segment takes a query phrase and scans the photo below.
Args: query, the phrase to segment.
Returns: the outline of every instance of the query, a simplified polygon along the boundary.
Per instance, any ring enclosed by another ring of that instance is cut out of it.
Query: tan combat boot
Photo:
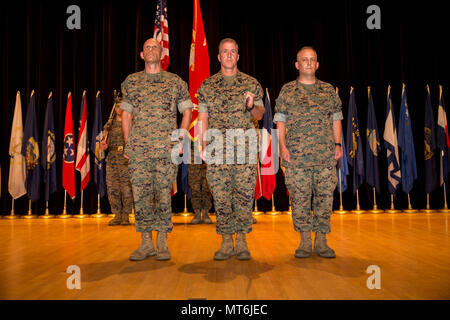
[[[214,260],[226,260],[228,259],[235,254],[234,247],[233,238],[231,234],[223,234],[222,236],[223,240],[221,246],[218,251],[216,251],[214,256]]]
[[[129,214],[125,212],[123,212],[121,216],[121,225],[130,225],[129,216]]]
[[[121,214],[119,213],[115,213],[114,217],[113,219],[109,221],[108,225],[112,226],[116,226],[121,224]]]
[[[191,221],[190,224],[197,224],[201,223],[202,219],[201,218],[201,211],[197,211],[197,213],[196,211],[194,217]]]
[[[208,210],[204,209],[203,208],[202,222],[206,224],[212,224],[212,221],[208,214]]]
[[[240,260],[248,260],[252,257],[250,257],[250,253],[247,246],[246,237],[245,233],[239,232],[238,231],[236,238],[236,251],[237,259]]]
[[[327,258],[336,258],[336,254],[335,254],[334,250],[327,245],[326,237],[326,233],[318,232],[315,233],[314,249],[314,253],[318,254],[320,257]]]
[[[129,258],[132,261],[140,261],[146,259],[147,257],[156,255],[156,252],[153,245],[152,238],[152,232],[150,231],[148,232],[142,232],[142,242],[139,248],[132,253]]]
[[[295,257],[298,258],[306,258],[312,255],[312,246],[311,231],[301,231],[300,233],[301,241],[299,246],[295,252]]]
[[[167,244],[167,233],[165,232],[159,232],[158,230],[156,243],[157,249],[157,255],[156,260],[162,261],[169,260],[171,259],[171,255]]]

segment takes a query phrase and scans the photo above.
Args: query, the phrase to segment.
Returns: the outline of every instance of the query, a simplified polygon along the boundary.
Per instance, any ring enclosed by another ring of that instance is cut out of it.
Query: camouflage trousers
[[[209,211],[212,205],[212,199],[211,195],[206,178],[206,164],[190,164],[188,170],[189,178],[189,185],[192,189],[191,202],[193,209],[195,213],[199,213],[203,209]]]
[[[106,160],[106,181],[108,197],[112,213],[117,214],[131,214],[133,206],[133,196],[127,162],[121,153],[113,154],[111,150]]]
[[[171,232],[173,228],[172,218],[171,195],[171,188],[177,174],[177,165],[173,164],[170,160],[139,157],[130,160],[128,166],[133,188],[133,193],[135,205],[135,223],[137,232],[147,232],[152,231]]]
[[[286,184],[291,198],[292,214],[294,228],[296,232],[307,231],[330,233],[331,229],[330,219],[332,211],[333,201],[333,194],[337,181],[336,171],[334,167],[318,166],[302,168],[287,166],[285,173]],[[313,194],[312,209],[314,216],[311,211],[311,198]]]
[[[256,165],[252,164],[235,164],[233,165],[208,165],[207,170],[207,179],[214,201],[217,222],[216,225],[216,230],[218,234],[233,234],[237,232],[250,233],[252,230],[252,212],[254,195],[254,191],[256,183]]]

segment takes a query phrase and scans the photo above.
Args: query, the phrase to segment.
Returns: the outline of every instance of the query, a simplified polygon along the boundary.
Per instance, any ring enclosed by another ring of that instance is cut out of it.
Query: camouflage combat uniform
[[[191,163],[188,168],[188,177],[189,185],[192,189],[191,198],[191,204],[196,215],[203,209],[208,213],[211,208],[212,204],[212,197],[208,185],[206,177],[206,170],[207,166],[206,163],[201,163],[202,159],[198,156],[195,162],[194,159],[195,154],[194,149],[194,143],[192,143],[191,148]]]
[[[245,164],[225,164],[225,155],[233,150],[226,150],[226,129],[235,129],[251,130],[257,137],[251,114],[245,111],[244,93],[248,91],[255,94],[254,105],[262,106],[263,90],[257,80],[239,71],[232,77],[225,76],[220,72],[205,80],[198,91],[199,111],[208,113],[208,129],[217,129],[222,133],[223,141],[222,149],[215,152],[223,152],[223,164],[207,164],[207,180],[213,197],[217,220],[216,229],[218,234],[250,233],[252,229],[252,208],[256,178],[256,153],[253,164],[249,163],[249,153],[246,152]],[[236,150],[237,142],[234,143],[235,161],[236,161]]]
[[[133,196],[129,173],[128,172],[128,160],[123,157],[123,151],[124,143],[122,129],[122,123],[115,117],[106,123],[103,131],[109,131],[108,138],[108,154],[106,158],[106,181],[108,194],[108,198],[112,211],[115,215],[115,220],[128,221],[128,215],[132,212],[133,204]]]
[[[341,102],[333,87],[329,84],[317,79],[315,85],[305,85],[295,80],[284,85],[276,102],[274,122],[286,122],[286,146],[290,153],[290,162],[282,162],[286,169],[285,174],[287,187],[291,196],[292,214],[295,232],[308,231],[327,233],[331,231],[330,221],[333,199],[333,192],[337,182],[335,170],[336,165],[333,126],[333,120],[342,120]],[[314,194],[313,207],[314,217],[311,212],[311,198]]]
[[[157,74],[148,74],[144,71],[130,75],[122,84],[123,99],[120,108],[134,114],[134,120],[124,152],[129,156],[129,168],[135,204],[135,221],[137,232],[159,231],[165,233],[173,230],[171,202],[171,188],[177,174],[177,164],[173,163],[171,159],[172,148],[176,147],[177,141],[171,142],[172,132],[177,129],[177,111],[183,113],[186,109],[193,108],[187,85],[178,75],[163,71]]]

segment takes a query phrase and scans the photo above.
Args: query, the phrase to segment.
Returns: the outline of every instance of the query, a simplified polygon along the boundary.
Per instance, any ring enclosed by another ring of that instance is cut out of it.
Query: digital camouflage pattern
[[[292,212],[294,227],[295,231],[308,231],[329,233],[331,229],[330,222],[330,217],[332,210],[333,192],[337,182],[335,171],[336,162],[335,158],[335,148],[333,130],[333,120],[342,120],[341,106],[342,104],[332,85],[317,79],[315,84],[308,88],[302,85],[296,80],[284,85],[276,102],[274,122],[280,121],[285,122],[286,130],[286,146],[290,153],[290,162],[282,162],[285,169],[286,185],[291,196]],[[311,211],[311,197],[314,193],[313,209],[314,217]]]
[[[108,138],[108,154],[106,158],[106,181],[108,194],[108,198],[112,212],[116,215],[115,219],[124,214],[124,220],[128,220],[128,215],[132,212],[133,204],[133,196],[129,173],[128,172],[128,160],[123,157],[123,149],[124,143],[121,122],[114,117],[105,124],[104,131],[109,131]]]
[[[164,158],[170,160],[172,149],[177,141],[172,142],[171,139],[172,132],[178,128],[177,119],[177,110],[182,113],[189,108],[193,108],[188,89],[187,83],[175,74],[163,71],[157,74],[149,74],[144,71],[130,75],[122,84],[122,88],[123,100],[119,108],[134,114],[134,122],[128,140],[125,152],[130,158],[143,156],[153,158]]]
[[[206,163],[195,164],[194,157],[194,143],[191,144],[191,163],[188,168],[188,177],[189,185],[192,189],[191,196],[191,204],[196,215],[204,208],[207,214],[211,208],[212,204],[212,198],[210,190],[207,182],[206,175],[206,171],[207,167]],[[201,163],[201,158],[196,160]]]
[[[187,85],[178,75],[163,71],[157,74],[148,74],[144,71],[130,75],[122,84],[122,90],[123,100],[119,108],[134,114],[134,120],[125,150],[125,152],[129,157],[129,171],[133,188],[133,193],[135,205],[135,221],[137,232],[146,232],[150,231],[171,232],[173,228],[172,220],[171,199],[170,193],[172,184],[176,177],[177,171],[177,165],[171,162],[171,152],[176,142],[171,141],[172,132],[177,129],[177,111],[182,113],[189,108],[193,108]]]
[[[292,167],[286,168],[285,181],[291,197],[292,216],[293,220],[294,230],[298,232],[303,231],[308,231],[330,233],[331,229],[330,220],[333,202],[333,194],[334,188],[337,182],[337,176],[335,172],[335,167],[317,166],[312,167]],[[314,195],[312,207],[313,207],[314,215],[311,212],[311,196],[312,192]]]
[[[233,234],[237,232],[249,233],[252,229],[252,210],[254,191],[256,180],[256,164],[249,164],[249,159],[243,164],[225,164],[225,158],[222,164],[207,164],[207,179],[214,201],[217,221],[216,228],[218,234]],[[208,129],[218,129],[224,138],[222,148],[224,157],[233,150],[226,150],[226,129],[232,129],[255,130],[251,113],[245,111],[244,93],[249,91],[255,95],[254,104],[262,107],[263,90],[257,80],[239,71],[232,77],[226,77],[220,72],[205,80],[198,91],[199,112],[208,112]],[[234,144],[235,148],[234,152],[236,161],[237,147],[237,140]],[[246,150],[246,159],[249,154]],[[255,131],[253,135],[257,136]]]
[[[334,115],[341,112],[341,101],[332,85],[319,80],[313,85],[309,91],[296,80],[284,85],[281,90],[279,96],[276,100],[275,115],[274,122],[280,120],[280,116],[276,113],[286,116],[286,146],[290,152],[290,163],[283,162],[287,167],[293,165],[304,167],[321,165],[328,166],[336,166],[336,160],[334,159],[335,149],[333,131],[333,125]]]

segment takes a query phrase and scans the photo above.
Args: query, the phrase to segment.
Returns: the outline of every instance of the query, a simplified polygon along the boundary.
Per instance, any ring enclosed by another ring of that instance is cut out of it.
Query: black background
[[[272,102],[277,97],[283,84],[296,78],[298,74],[294,66],[296,53],[302,46],[310,45],[317,49],[320,66],[316,77],[338,87],[343,104],[343,128],[345,137],[348,99],[351,85],[355,88],[360,132],[365,133],[367,110],[367,85],[372,87],[380,138],[384,129],[387,87],[392,86],[392,97],[398,126],[402,83],[406,84],[414,137],[418,176],[411,194],[413,208],[424,208],[426,203],[423,157],[423,126],[426,84],[430,85],[435,122],[437,118],[439,84],[444,85],[444,99],[448,102],[449,79],[448,12],[442,8],[443,2],[343,1],[237,1],[201,0],[201,7],[210,56],[212,75],[220,69],[217,60],[218,42],[225,37],[232,37],[238,42],[240,54],[239,69],[255,77],[269,92]],[[143,69],[143,63],[139,56],[144,40],[152,37],[156,0],[100,1],[25,1],[17,0],[4,3],[0,13],[1,60],[0,97],[2,122],[0,143],[1,179],[2,183],[0,205],[1,214],[10,214],[11,198],[7,190],[9,166],[8,148],[14,111],[16,91],[21,91],[23,119],[25,118],[31,91],[36,91],[40,144],[48,94],[53,91],[56,139],[58,191],[49,198],[50,213],[59,214],[63,207],[64,190],[61,185],[61,178],[64,120],[67,95],[71,91],[75,135],[77,139],[82,90],[87,90],[89,138],[92,131],[96,93],[99,89],[102,95],[103,123],[107,120],[112,106],[113,92],[129,74]],[[170,70],[188,81],[189,52],[192,34],[192,1],[167,0],[170,44]],[[390,199],[387,189],[386,151],[383,147],[379,161],[382,192],[377,197],[378,207],[389,208]],[[97,209],[97,192],[93,177],[84,194],[84,213],[95,213]],[[275,205],[278,210],[286,210],[289,204],[281,171],[277,175],[277,187],[275,191]],[[81,30],[68,30],[65,23],[69,16],[65,10],[74,3],[81,8]],[[369,30],[365,24],[370,15],[366,13],[368,5],[377,4],[381,10],[381,30]],[[360,202],[362,209],[370,209],[373,203],[372,192],[365,184],[360,188]],[[349,188],[344,194],[344,209],[354,209],[356,204],[349,175]],[[443,191],[439,187],[431,195],[431,208],[443,207]],[[28,201],[26,195],[15,202],[16,214],[25,214],[28,208]],[[174,212],[183,211],[184,195],[180,192],[172,198]],[[399,189],[395,202],[398,209],[407,207],[406,195]],[[77,193],[75,205],[68,201],[68,213],[78,213],[81,195]],[[34,213],[43,214],[45,205],[42,194],[41,200],[33,204]],[[270,209],[272,203],[263,199],[257,202],[260,209]],[[102,200],[102,212],[110,212],[106,196]],[[76,178],[79,191],[79,173]],[[335,209],[339,198],[336,193]],[[365,151],[365,134],[362,137]]]

